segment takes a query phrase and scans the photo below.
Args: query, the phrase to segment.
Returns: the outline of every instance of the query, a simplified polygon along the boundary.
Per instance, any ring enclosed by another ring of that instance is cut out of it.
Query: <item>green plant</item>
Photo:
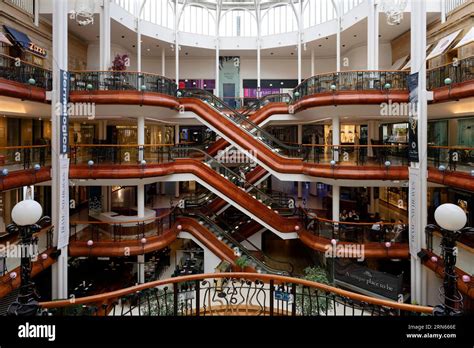
[[[143,306],[142,309],[142,315],[147,316],[172,316],[174,313],[174,301],[173,292],[168,290],[166,292],[162,289],[153,289],[144,295],[140,300]]]
[[[244,270],[247,265],[248,267],[249,261],[249,260],[247,256],[243,255],[244,256],[241,256],[235,260],[235,264],[239,267],[240,267],[242,271]]]
[[[327,312],[333,308],[333,300],[332,295],[324,291],[313,288],[303,287],[299,293],[296,296],[297,307],[299,312],[304,315],[309,315],[314,316],[327,314]],[[304,269],[304,274],[303,279],[323,284],[330,285],[330,283],[326,272],[323,268],[317,267],[308,267]]]

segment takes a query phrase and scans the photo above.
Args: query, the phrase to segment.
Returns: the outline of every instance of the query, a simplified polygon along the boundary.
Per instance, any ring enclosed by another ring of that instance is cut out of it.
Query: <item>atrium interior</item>
[[[465,315],[474,313],[474,189],[474,0],[0,0],[0,315],[103,316],[335,316]]]

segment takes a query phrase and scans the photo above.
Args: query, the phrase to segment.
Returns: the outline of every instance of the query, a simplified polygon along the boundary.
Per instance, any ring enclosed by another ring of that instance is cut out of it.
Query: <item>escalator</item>
[[[267,265],[249,251],[229,233],[218,225],[217,223],[207,216],[201,213],[195,212],[182,212],[183,216],[190,217],[196,220],[201,225],[214,234],[221,242],[234,251],[234,254],[237,258],[245,256],[248,261],[247,266],[252,268],[259,273],[264,273],[284,275],[289,275],[292,270],[289,271],[273,268]]]
[[[339,176],[349,179],[376,180],[395,180],[406,179],[408,175],[407,166],[400,167],[392,166],[389,171],[381,166],[365,166],[362,171],[359,166],[353,165],[342,166],[335,169],[330,166],[312,163],[315,159],[311,153],[310,149],[301,145],[293,146],[285,144],[270,134],[246,117],[229,107],[218,98],[206,91],[194,90],[182,90],[179,95],[181,104],[188,110],[193,112],[200,117],[202,122],[229,141],[242,152],[247,154],[250,158],[260,164],[264,169],[273,171],[275,175],[292,174],[299,175],[303,174],[318,177],[336,178]]]

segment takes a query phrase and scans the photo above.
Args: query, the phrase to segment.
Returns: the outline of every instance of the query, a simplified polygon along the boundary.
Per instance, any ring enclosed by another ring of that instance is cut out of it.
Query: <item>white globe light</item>
[[[88,240],[87,242],[87,246],[91,247],[94,243],[93,240]]]
[[[332,239],[331,242],[331,244],[335,246],[337,244],[337,240],[336,239]]]
[[[13,221],[16,225],[21,226],[25,226],[32,225],[38,222],[42,215],[43,211],[42,207],[37,201],[30,199],[24,200],[16,204],[12,210],[11,215]]]
[[[457,231],[461,229],[465,226],[467,222],[467,218],[466,214],[463,209],[456,205],[451,203],[447,203],[439,206],[435,211],[434,216],[437,224],[444,229],[451,231]]]
[[[142,244],[146,244],[147,240],[146,238],[142,238],[141,241]]]
[[[386,248],[390,248],[391,246],[391,242],[386,242],[385,245]]]

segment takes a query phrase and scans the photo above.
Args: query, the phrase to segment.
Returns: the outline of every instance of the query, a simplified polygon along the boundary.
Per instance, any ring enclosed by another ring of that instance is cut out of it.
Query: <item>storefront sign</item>
[[[69,159],[65,157],[61,157],[59,165],[59,190],[60,198],[58,204],[59,223],[57,227],[58,229],[58,243],[57,248],[61,249],[67,246],[69,242]]]
[[[32,42],[30,42],[28,46],[28,50],[33,53],[39,55],[43,57],[45,57],[47,56],[47,52],[45,48],[43,48]]]
[[[341,260],[335,260],[335,279],[339,281],[382,296],[394,300],[398,300],[399,296],[402,292],[402,275],[396,276],[387,273],[374,270],[359,265],[351,261]]]
[[[418,143],[418,133],[417,135],[418,118],[417,114],[418,108],[418,73],[414,73],[408,77],[409,97],[410,106],[409,111],[409,129],[408,133],[409,137],[409,145],[408,156],[410,162],[419,162]]]
[[[69,72],[62,70],[60,70],[60,101],[59,99],[60,106],[59,111],[60,109],[60,154],[63,155],[68,153],[69,138],[68,121],[68,110],[69,88]]]

